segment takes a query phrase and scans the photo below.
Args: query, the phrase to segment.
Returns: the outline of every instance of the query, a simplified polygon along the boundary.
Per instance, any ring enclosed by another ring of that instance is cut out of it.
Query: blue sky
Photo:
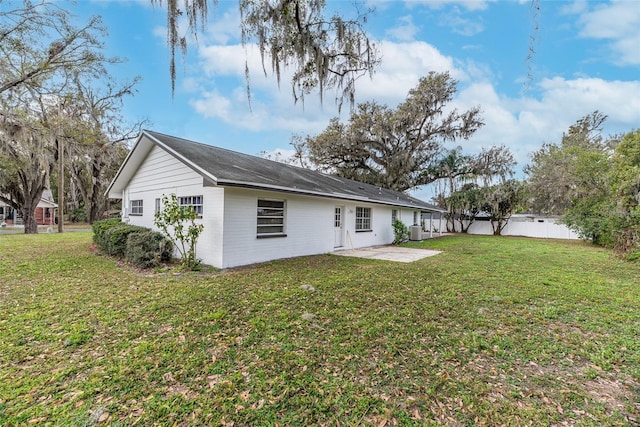
[[[606,134],[625,132],[640,127],[640,6],[633,0],[603,2],[591,1],[542,1],[534,56],[530,62],[526,60],[534,24],[529,1],[472,1],[442,0],[402,2],[371,0],[359,4],[374,8],[366,28],[382,54],[382,63],[372,79],[362,77],[357,86],[357,101],[375,100],[395,107],[428,71],[449,71],[459,82],[459,91],[452,106],[463,110],[480,104],[486,125],[469,140],[458,142],[470,153],[492,145],[507,145],[515,154],[521,168],[528,160],[528,154],[547,142],[557,142],[565,130],[578,119],[597,109],[609,117],[605,129]],[[323,130],[331,118],[339,114],[330,92],[321,106],[317,97],[308,97],[304,105],[294,104],[289,85],[285,77],[279,89],[274,76],[264,77],[257,52],[250,45],[246,51],[240,44],[238,2],[221,0],[215,10],[212,6],[206,33],[190,44],[188,55],[179,61],[175,96],[170,95],[169,51],[166,45],[165,10],[158,6],[152,7],[149,0],[126,1],[103,1],[59,3],[76,13],[80,22],[91,14],[101,15],[109,32],[105,42],[106,53],[129,59],[126,63],[113,68],[113,73],[123,79],[139,75],[143,78],[136,95],[126,101],[124,114],[128,120],[149,119],[153,130],[256,155],[264,151],[288,153],[291,134],[314,135]],[[328,0],[329,9],[339,8],[346,17],[356,14],[353,2]],[[251,73],[252,101],[250,110],[245,91],[244,66],[247,58]],[[343,108],[341,118],[348,118],[348,108]],[[530,68],[532,79],[526,78]]]

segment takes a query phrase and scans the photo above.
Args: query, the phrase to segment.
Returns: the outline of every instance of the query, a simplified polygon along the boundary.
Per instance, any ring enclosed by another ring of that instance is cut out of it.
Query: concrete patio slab
[[[338,250],[332,253],[341,256],[355,257],[371,259],[375,259],[409,263],[412,262],[441,253],[441,251],[423,249],[399,247],[395,246],[378,246],[374,247],[370,247],[357,249]]]

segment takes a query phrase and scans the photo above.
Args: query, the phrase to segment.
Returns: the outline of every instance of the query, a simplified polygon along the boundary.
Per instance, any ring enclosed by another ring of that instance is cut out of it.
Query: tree
[[[502,231],[506,226],[512,214],[520,208],[525,197],[525,186],[521,181],[513,180],[507,180],[507,181],[491,186],[483,188],[482,193],[482,204],[481,210],[489,215],[490,220],[494,235],[501,235]]]
[[[37,224],[35,216],[35,210],[44,191],[48,186],[50,173],[55,165],[55,144],[53,135],[37,121],[27,116],[13,118],[3,115],[0,121],[0,171],[0,200],[12,207],[23,218],[25,234],[37,233]]]
[[[459,186],[464,185],[470,180],[474,172],[472,163],[473,159],[470,155],[466,155],[462,154],[462,147],[459,146],[447,152],[429,167],[424,174],[429,176],[429,180],[435,181],[438,180],[441,184],[436,199],[439,206],[447,209],[446,220],[447,232],[454,232],[456,229],[456,218],[460,219],[461,231],[466,232],[463,220],[465,208],[468,207],[466,191],[459,191]]]
[[[98,17],[91,18],[85,26],[78,28],[70,24],[71,14],[55,5],[44,2],[35,4],[24,0],[22,7],[0,12],[0,146],[4,155],[3,170],[0,176],[0,190],[3,200],[19,212],[25,222],[25,233],[37,233],[34,212],[43,190],[50,187],[49,180],[56,162],[62,166],[64,161],[63,148],[71,130],[70,120],[85,116],[87,111],[79,112],[72,118],[68,112],[77,108],[78,100],[74,88],[77,81],[99,80],[107,75],[105,66],[120,60],[102,56],[99,38],[105,32]],[[65,207],[61,197],[65,193],[59,192],[59,208]]]
[[[409,92],[407,99],[395,109],[373,102],[360,103],[346,125],[334,118],[323,132],[315,137],[308,137],[305,142],[309,158],[319,169],[393,190],[404,191],[433,181],[432,168],[443,148],[445,142],[453,142],[459,139],[469,139],[482,125],[479,106],[460,113],[457,109],[445,112],[457,89],[457,81],[453,80],[448,73],[431,73],[426,77],[421,78],[417,86]]]
[[[325,16],[326,0],[241,0],[239,4],[241,19],[241,31],[242,43],[245,47],[254,40],[257,44],[262,58],[263,71],[266,75],[266,64],[270,63],[271,69],[280,84],[281,74],[285,67],[294,67],[291,83],[293,95],[296,101],[316,89],[322,98],[325,90],[336,89],[336,100],[340,106],[345,99],[353,105],[355,97],[355,81],[361,76],[372,73],[379,61],[377,50],[364,31],[363,26],[367,14],[359,14],[355,19],[345,19],[337,13],[330,17]],[[186,54],[189,34],[195,37],[206,26],[208,11],[208,0],[167,0],[167,40],[171,54],[170,72],[173,91],[176,77],[175,60],[176,49]],[[181,36],[179,18],[185,14],[189,33]],[[250,100],[250,72],[247,64],[245,70],[247,93]],[[150,0],[154,4],[164,4],[163,0]],[[214,6],[218,3],[212,0]]]
[[[475,155],[462,155],[462,148],[458,147],[448,152],[430,167],[426,173],[430,180],[437,180],[441,183],[441,188],[436,197],[437,204],[447,210],[447,230],[451,232],[458,230],[465,233],[474,221],[476,216],[480,211],[484,193],[482,189],[488,187],[497,179],[499,183],[504,183],[507,178],[513,176],[516,162],[510,150],[504,146],[494,146],[489,148],[482,148],[481,152]]]
[[[439,197],[441,206],[445,206],[448,211],[446,215],[447,223],[447,231],[452,232],[459,231],[465,234],[475,221],[477,215],[482,211],[484,190],[475,183],[468,183],[446,196],[440,193]]]
[[[293,65],[294,71],[291,83],[295,101],[317,88],[322,99],[324,91],[335,87],[338,91],[336,100],[340,106],[346,97],[353,108],[355,96],[355,82],[359,76],[372,73],[380,62],[379,54],[363,29],[368,13],[359,13],[356,19],[345,19],[337,13],[328,18],[323,14],[327,0],[241,0],[240,3],[242,42],[245,47],[252,40],[256,40],[262,57],[263,69],[266,73],[265,59],[270,59],[272,71],[276,74],[279,84],[282,68]],[[171,54],[170,71],[172,92],[175,88],[176,71],[175,60],[176,49],[186,55],[188,40],[186,35],[180,35],[180,18],[186,14],[188,33],[197,39],[198,32],[206,27],[209,6],[207,0],[167,0],[167,41]],[[524,88],[528,88],[533,76],[533,60],[539,32],[540,0],[530,0],[530,6],[532,26],[526,60],[528,70]],[[249,69],[246,65],[247,94],[250,100]],[[152,4],[163,4],[165,0],[151,0]],[[215,8],[218,0],[211,0]]]
[[[610,194],[609,174],[611,166],[610,158],[617,140],[613,139],[605,140],[601,134],[601,128],[607,117],[601,113],[596,111],[578,120],[564,133],[559,144],[548,143],[543,145],[541,149],[532,154],[532,162],[524,168],[528,176],[528,185],[530,196],[530,205],[535,211],[548,214],[563,215],[562,221],[581,236],[600,244],[611,244],[610,216]]]
[[[621,137],[604,138],[601,134],[601,126],[607,117],[597,111],[577,121],[563,136],[560,144],[546,144],[532,156],[533,163],[527,167],[530,189],[534,206],[563,216],[562,221],[583,238],[592,240],[596,244],[612,247],[624,253],[640,257],[640,131],[634,130]]]
[[[612,199],[613,222],[612,226],[613,230],[612,240],[614,248],[636,259],[640,257],[640,130],[636,129],[624,135],[617,146],[611,159],[610,177],[611,189],[609,194]]]
[[[507,146],[494,146],[487,148],[482,148],[481,152],[473,157],[471,168],[476,181],[481,180],[484,187],[488,186],[497,179],[501,183],[507,182],[505,181],[514,175],[514,168],[517,163],[514,158],[513,154]]]
[[[90,224],[101,217],[108,207],[108,200],[104,193],[108,185],[128,152],[126,143],[138,135],[144,121],[128,126],[119,114],[125,96],[133,95],[134,87],[139,79],[120,85],[113,82],[105,75],[102,88],[94,88],[79,79],[75,79],[75,92],[72,103],[65,110],[68,126],[64,131],[68,155],[66,161],[74,186],[80,194],[87,220]]]
[[[42,93],[43,84],[53,85],[56,77],[65,72],[75,69],[85,69],[92,68],[106,60],[96,48],[102,47],[97,37],[105,33],[99,17],[92,17],[84,27],[76,28],[69,23],[70,13],[53,3],[41,2],[34,3],[25,0],[21,6],[14,9],[4,9],[0,11],[0,95],[10,90],[30,88]],[[62,79],[56,82],[57,88],[65,84]],[[53,87],[49,87],[48,93],[56,93]]]
[[[562,215],[573,205],[573,201],[604,189],[603,173],[606,169],[607,160],[611,152],[611,146],[610,141],[605,141],[600,133],[602,125],[606,119],[605,115],[596,111],[578,120],[569,128],[568,132],[563,135],[560,144],[546,143],[538,150],[531,155],[531,163],[523,168],[528,177],[528,184],[531,197],[531,206],[536,212],[550,214]]]

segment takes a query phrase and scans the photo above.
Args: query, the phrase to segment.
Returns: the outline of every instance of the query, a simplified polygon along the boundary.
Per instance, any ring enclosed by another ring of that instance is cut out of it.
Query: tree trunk
[[[20,208],[20,214],[23,220],[24,224],[24,234],[38,234],[38,226],[36,220],[35,211],[35,207],[31,204],[25,204],[21,210]]]
[[[491,221],[491,223],[493,231],[493,235],[497,236],[501,236],[501,234],[506,225],[505,221],[499,219],[495,221],[495,227],[494,225],[494,221]]]

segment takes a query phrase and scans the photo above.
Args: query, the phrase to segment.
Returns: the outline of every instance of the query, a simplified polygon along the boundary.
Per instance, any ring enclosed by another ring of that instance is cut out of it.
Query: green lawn
[[[324,255],[285,260],[219,273],[193,274],[141,273],[92,252],[90,233],[0,236],[0,425],[252,425],[302,425],[593,426],[637,425],[640,421],[640,264],[623,263],[605,250],[580,242],[470,236],[445,237],[412,245],[445,251],[438,256],[407,264]]]

